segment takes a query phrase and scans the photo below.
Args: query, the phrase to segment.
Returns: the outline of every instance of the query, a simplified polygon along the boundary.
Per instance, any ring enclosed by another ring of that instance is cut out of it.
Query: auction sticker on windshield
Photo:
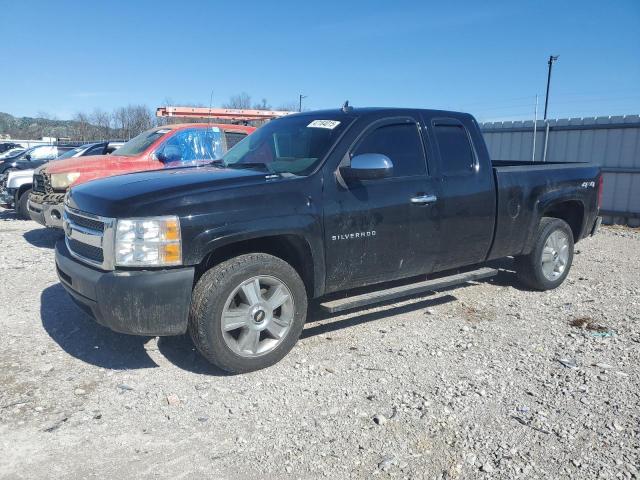
[[[329,120],[314,120],[306,127],[313,128],[318,128],[333,129],[339,125],[341,121]]]

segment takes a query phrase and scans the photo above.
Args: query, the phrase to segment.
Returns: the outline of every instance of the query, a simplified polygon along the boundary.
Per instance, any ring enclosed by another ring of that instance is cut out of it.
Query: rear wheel
[[[295,269],[279,258],[264,253],[255,253],[236,257],[213,267],[202,276],[194,288],[190,315],[189,330],[196,347],[207,360],[224,370],[234,373],[240,373],[268,367],[283,358],[294,346],[303,328],[306,317],[307,301],[305,286]]]
[[[27,204],[30,194],[32,190],[28,189],[22,193],[16,201],[15,209],[17,214],[19,218],[25,220],[29,220],[30,218],[28,210],[28,206]]]
[[[520,280],[529,287],[538,290],[546,290],[553,289],[561,285],[567,276],[571,267],[574,253],[574,241],[572,231],[568,224],[563,220],[556,218],[543,217],[535,234],[533,249],[529,255],[516,257],[516,269]]]

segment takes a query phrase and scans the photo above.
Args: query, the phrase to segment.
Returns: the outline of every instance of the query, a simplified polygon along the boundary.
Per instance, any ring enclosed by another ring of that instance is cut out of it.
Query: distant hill
[[[0,112],[0,135],[8,135],[14,139],[39,139],[43,137],[68,138],[72,137],[78,129],[78,122],[71,120],[55,120],[43,118],[21,117],[15,117],[7,113]]]

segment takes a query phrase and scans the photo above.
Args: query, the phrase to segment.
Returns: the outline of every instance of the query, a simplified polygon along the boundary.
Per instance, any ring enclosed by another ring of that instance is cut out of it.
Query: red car
[[[29,216],[44,226],[62,228],[63,201],[66,191],[71,187],[94,179],[134,172],[205,163],[220,157],[229,149],[255,130],[255,127],[227,124],[196,123],[194,124],[177,124],[153,128],[140,134],[126,143],[110,155],[89,156],[52,162],[35,172],[32,190],[28,204]]]

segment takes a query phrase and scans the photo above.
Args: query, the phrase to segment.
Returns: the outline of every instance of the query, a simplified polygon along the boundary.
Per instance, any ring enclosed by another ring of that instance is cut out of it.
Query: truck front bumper
[[[27,202],[28,210],[31,219],[44,226],[62,229],[62,222],[63,204],[62,202],[56,203],[47,203],[34,200],[34,195],[32,194]]]
[[[164,336],[184,334],[187,328],[194,274],[194,267],[159,270],[136,270],[104,272],[85,265],[72,257],[63,241],[57,243],[55,256],[58,279],[79,307],[94,318],[98,323],[117,332],[138,335]]]

